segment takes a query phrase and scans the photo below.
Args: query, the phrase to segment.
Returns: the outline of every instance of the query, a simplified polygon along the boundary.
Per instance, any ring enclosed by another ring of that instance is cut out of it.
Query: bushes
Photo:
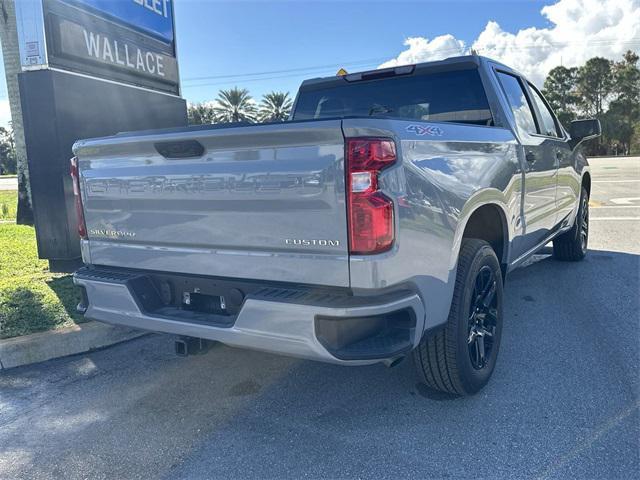
[[[17,170],[17,166],[15,144],[12,130],[8,130],[3,127],[0,127],[0,175],[11,174],[16,174]]]

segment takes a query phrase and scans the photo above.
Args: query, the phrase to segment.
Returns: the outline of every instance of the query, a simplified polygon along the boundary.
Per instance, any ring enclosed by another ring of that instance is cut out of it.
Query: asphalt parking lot
[[[291,359],[217,345],[205,355],[180,358],[173,355],[171,338],[154,334],[97,352],[0,373],[0,478],[227,478],[408,477],[431,478],[640,478],[640,332],[640,159],[593,160],[590,254],[583,262],[574,264],[554,262],[545,252],[510,276],[506,289],[506,321],[498,366],[488,387],[475,397],[454,399],[430,392],[418,384],[409,360],[390,370],[383,366],[348,368]]]

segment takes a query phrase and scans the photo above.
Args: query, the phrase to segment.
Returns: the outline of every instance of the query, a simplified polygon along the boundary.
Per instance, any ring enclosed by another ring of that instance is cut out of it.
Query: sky
[[[626,50],[640,51],[640,0],[489,0],[409,1],[267,0],[261,1],[175,0],[177,49],[183,96],[190,102],[214,100],[219,89],[236,86],[247,88],[256,99],[273,90],[289,91],[294,95],[302,79],[335,74],[341,66],[350,72],[386,66],[434,60],[467,53],[470,48],[518,69],[538,85],[542,84],[548,71],[556,65],[576,66],[597,55],[618,60]],[[0,126],[9,120],[4,72],[0,65]]]

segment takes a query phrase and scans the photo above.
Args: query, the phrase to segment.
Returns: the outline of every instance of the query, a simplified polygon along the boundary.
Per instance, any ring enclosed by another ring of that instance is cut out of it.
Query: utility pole
[[[17,224],[33,224],[33,216],[29,178],[20,94],[18,84],[18,75],[21,71],[21,62],[19,48],[15,8],[15,0],[0,0],[0,36],[10,110],[11,114],[16,153],[18,181],[18,199]]]

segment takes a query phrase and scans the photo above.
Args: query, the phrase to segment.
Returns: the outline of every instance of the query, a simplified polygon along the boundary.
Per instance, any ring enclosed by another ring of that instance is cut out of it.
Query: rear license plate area
[[[225,298],[219,295],[210,295],[197,292],[183,292],[182,299],[182,308],[191,311],[212,314],[227,314]]]

